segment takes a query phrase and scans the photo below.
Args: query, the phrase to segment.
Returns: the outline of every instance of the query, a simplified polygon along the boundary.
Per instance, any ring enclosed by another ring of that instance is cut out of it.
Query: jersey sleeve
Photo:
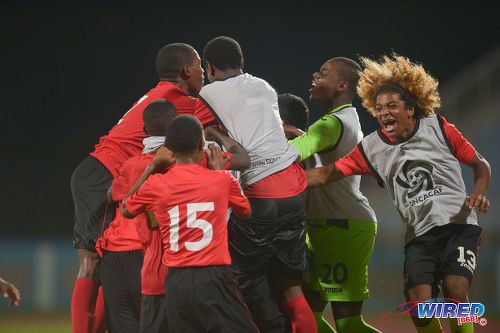
[[[444,117],[441,117],[443,124],[443,128],[445,132],[454,154],[458,161],[463,164],[469,164],[472,160],[476,154],[475,148],[466,140],[458,129],[452,124],[447,122]]]
[[[346,156],[336,161],[335,164],[340,171],[346,176],[359,175],[371,175],[376,177],[371,170],[362,155],[360,151],[358,145],[354,150]]]
[[[158,191],[153,188],[154,181],[155,175],[152,175],[144,182],[138,190],[128,197],[124,204],[127,209],[131,214],[136,216],[147,211],[152,211],[153,207]]]
[[[297,148],[301,157],[301,161],[306,159],[316,153],[334,147],[341,135],[342,131],[342,125],[338,118],[330,115],[326,115],[321,118],[312,125],[309,128],[303,135],[289,141],[292,144]]]
[[[228,204],[231,209],[235,212],[242,215],[246,214],[250,212],[250,205],[239,184],[238,180],[228,173],[225,174],[229,179],[229,193]]]
[[[194,116],[202,123],[203,127],[206,127],[212,125],[218,125],[218,122],[212,113],[209,108],[200,98],[196,98],[195,104],[194,109],[195,107]]]

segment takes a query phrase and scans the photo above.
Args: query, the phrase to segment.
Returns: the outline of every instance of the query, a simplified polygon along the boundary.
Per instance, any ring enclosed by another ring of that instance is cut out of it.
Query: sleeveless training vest
[[[476,213],[467,208],[464,203],[467,195],[459,163],[455,157],[442,126],[442,120],[440,116],[430,116],[425,118],[417,120],[414,131],[404,140],[397,142],[388,141],[379,130],[365,137],[359,145],[360,150],[369,166],[380,179],[397,208],[400,215],[407,227],[405,242],[423,234],[432,228],[450,223],[465,224],[477,224],[477,218]]]
[[[355,219],[372,221],[376,221],[376,216],[368,201],[359,190],[360,184],[361,176],[356,176],[346,177],[338,181],[319,188],[312,188],[308,189],[307,200],[307,215],[308,219]],[[358,114],[353,106],[344,108],[329,115],[337,118],[342,126],[341,134],[336,145],[328,150],[317,153],[305,160],[306,168],[310,168],[319,167],[331,164],[350,153],[362,139],[363,135],[359,121]]]
[[[239,179],[242,187],[244,188],[272,174],[285,169],[299,158],[297,147],[287,143],[279,114],[277,95],[275,91],[266,81],[246,73],[220,81],[216,81],[203,87],[200,93],[200,97],[208,106],[219,123],[231,138],[241,144],[250,157],[251,165],[249,169],[240,172]]]

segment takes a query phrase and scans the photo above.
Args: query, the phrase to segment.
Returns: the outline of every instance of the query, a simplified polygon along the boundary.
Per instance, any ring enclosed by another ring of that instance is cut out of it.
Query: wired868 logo
[[[433,166],[427,163],[420,161],[407,160],[403,165],[401,172],[396,178],[396,182],[401,186],[408,189],[407,198],[409,201],[411,206],[420,205],[430,198],[441,193],[443,189],[441,186],[434,186],[434,182],[432,174],[433,172]]]
[[[434,299],[431,299],[424,302],[408,302],[400,305],[390,312],[385,313],[381,320],[389,321],[397,317],[406,314],[420,318],[456,318],[459,326],[465,323],[477,323],[482,326],[486,326],[487,322],[486,318],[481,318],[485,311],[485,306],[481,303],[461,303],[455,300],[447,298],[438,298]]]

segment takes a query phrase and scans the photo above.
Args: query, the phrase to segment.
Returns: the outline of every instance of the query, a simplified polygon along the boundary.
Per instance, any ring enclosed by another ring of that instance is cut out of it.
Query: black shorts
[[[165,302],[165,295],[145,295],[143,294],[141,298],[141,306],[140,329],[140,333],[161,333],[168,332],[166,317]]]
[[[247,221],[238,220],[233,214],[229,223],[229,230],[228,234],[229,248],[232,260],[231,269],[238,275],[242,274],[265,273],[274,271],[283,276],[280,272],[290,272],[296,277],[301,276],[301,272],[307,270],[306,253],[306,231],[307,223],[303,195],[299,195],[287,198],[249,198],[253,216]]]
[[[439,291],[439,285],[445,276],[450,275],[457,275],[464,276],[471,283],[477,264],[477,259],[479,244],[482,232],[482,228],[477,225],[448,224],[443,226],[435,227],[424,234],[415,238],[405,245],[405,258],[404,269],[405,291],[419,285],[424,284],[431,285],[434,291]]]
[[[259,332],[252,320],[248,309],[241,299],[237,286],[228,266],[207,266],[205,267],[197,267],[169,268],[165,281],[165,306],[169,332],[197,333],[204,332]]]
[[[99,161],[90,154],[85,160],[80,163],[74,171],[71,178],[71,188],[75,210],[75,217],[73,244],[76,249],[84,249],[95,252],[95,245],[97,240],[115,217],[116,205],[108,202],[107,191],[111,185],[113,180],[113,176],[109,170]]]
[[[136,250],[134,251],[105,252],[103,256],[100,268],[100,278],[103,292],[108,328],[110,332],[128,332],[135,333],[139,332],[139,325],[141,309],[141,270],[143,262],[143,255],[142,250]]]

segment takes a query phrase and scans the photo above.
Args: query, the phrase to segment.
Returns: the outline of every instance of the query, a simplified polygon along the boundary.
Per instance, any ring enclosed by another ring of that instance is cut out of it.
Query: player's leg
[[[307,267],[306,256],[306,230],[307,226],[305,210],[303,205],[304,201],[302,194],[292,197],[275,199],[276,211],[275,224],[277,229],[273,240],[274,254],[270,263],[270,267],[277,278],[277,285],[281,293],[282,301],[282,305],[288,314],[290,318],[294,332],[317,332],[317,327],[315,318],[304,296],[302,289],[302,276]]]
[[[247,221],[240,221],[233,215],[229,223],[228,231],[229,249],[232,260],[230,268],[237,282],[244,301],[247,305],[254,321],[262,332],[286,332],[291,330],[286,314],[282,310],[278,302],[272,293],[267,274],[268,261],[272,254],[272,239],[274,232],[274,225],[266,220],[257,218],[265,199],[257,199],[249,198],[252,208],[253,216]]]
[[[204,332],[219,332],[223,333],[242,332],[254,333],[259,332],[257,326],[253,321],[249,309],[243,301],[236,282],[228,266],[209,266],[204,268],[196,277],[197,281],[194,293],[197,295],[196,303],[192,305],[199,313],[199,319],[203,324]]]
[[[308,303],[313,313],[318,329],[318,333],[336,333],[333,328],[323,317],[324,310],[327,302],[323,300],[320,291],[319,279],[315,267],[316,267],[315,252],[310,242],[309,237],[306,238],[307,248],[306,256],[308,264],[308,270],[304,274],[303,292]],[[309,226],[310,229],[313,226]]]
[[[145,295],[143,294],[141,298],[140,332],[141,333],[158,333],[167,332],[168,328],[166,318],[165,299],[165,295]]]
[[[377,224],[372,221],[350,220],[310,220],[309,238],[310,248],[314,254],[311,267],[312,277],[319,286],[323,300],[331,302],[337,332],[380,332],[365,322],[362,317],[362,309],[363,301],[369,297],[369,292],[367,288],[368,280],[368,263],[371,257],[375,240]]]
[[[107,325],[106,322],[104,298],[102,290],[102,285],[100,288],[99,286],[98,294],[96,302],[95,313],[96,320],[94,322],[93,326],[92,333],[106,333],[107,329]]]
[[[432,230],[423,235],[415,238],[405,245],[404,279],[405,285],[404,294],[408,302],[424,302],[438,295],[439,265],[439,249],[438,238],[433,228]],[[411,318],[418,333],[442,333],[441,324],[437,318],[422,318],[412,315]]]
[[[95,243],[103,229],[103,223],[108,224],[114,217],[114,207],[110,207],[107,200],[106,192],[113,180],[111,173],[97,160],[89,155],[74,171],[71,180],[71,188],[75,210],[75,219],[73,243],[79,257],[79,270],[73,293],[71,306],[72,314],[73,332],[84,333],[90,332],[94,321],[104,320],[104,318],[95,318],[94,314],[99,283],[99,258],[95,250]]]
[[[477,264],[478,248],[482,231],[481,227],[474,225],[450,225],[448,229],[451,234],[448,238],[448,242],[445,251],[445,260],[443,264],[443,295],[447,298],[453,299],[460,302],[469,302],[468,297],[468,292]],[[473,332],[473,323],[466,323],[458,325],[457,320],[452,318],[450,321],[450,326],[453,333],[464,333]]]
[[[111,332],[126,332],[135,333],[139,332],[140,327],[140,323],[141,270],[143,258],[141,249],[136,251],[107,252],[103,255],[100,273],[107,316],[108,327]]]

